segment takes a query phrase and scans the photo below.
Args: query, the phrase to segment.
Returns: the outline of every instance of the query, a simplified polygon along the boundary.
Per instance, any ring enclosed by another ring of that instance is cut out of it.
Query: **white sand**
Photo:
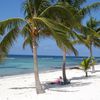
[[[0,79],[0,100],[57,100],[55,99],[60,100],[100,100],[100,65],[96,65],[95,68],[96,68],[96,72],[94,73],[88,72],[89,76],[88,78],[84,78],[84,72],[80,70],[72,69],[74,70],[66,70],[66,72],[68,79],[71,79],[71,84],[67,85],[53,86],[48,89],[46,89],[46,93],[38,95],[36,94],[35,90],[34,79],[34,75],[32,74],[18,75],[14,76],[2,77]],[[40,75],[40,79],[42,83],[46,82],[47,81],[51,81],[58,77],[62,75],[61,71],[54,71],[56,72],[41,73]]]

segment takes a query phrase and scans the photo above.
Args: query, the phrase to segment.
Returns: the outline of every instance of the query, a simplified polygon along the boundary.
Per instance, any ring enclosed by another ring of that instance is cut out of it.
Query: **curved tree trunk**
[[[39,79],[38,66],[37,53],[37,45],[34,37],[33,42],[33,49],[34,63],[34,72],[35,80],[36,90],[37,94],[44,93],[45,93],[44,89],[43,89]]]
[[[93,57],[92,46],[91,44],[90,49],[90,57],[92,58]],[[95,69],[93,64],[92,67],[92,72],[95,72]],[[93,63],[93,60],[92,61]]]
[[[66,65],[66,51],[64,51],[63,54],[63,60],[62,71],[64,84],[69,84],[70,83],[67,78],[66,75],[66,67],[65,69]]]

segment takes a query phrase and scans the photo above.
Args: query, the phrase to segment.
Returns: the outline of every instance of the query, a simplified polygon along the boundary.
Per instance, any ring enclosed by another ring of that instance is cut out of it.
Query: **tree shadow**
[[[92,83],[90,82],[73,82],[69,85],[72,87],[80,87],[84,86],[89,85]]]
[[[80,90],[71,90],[71,91],[66,90],[67,88],[66,87],[82,87],[82,86],[85,86],[91,84],[91,82],[72,82],[70,84],[67,84],[67,85],[60,85],[60,84],[48,84],[48,83],[46,83],[42,85],[44,86],[44,88],[46,91],[47,89],[51,91],[57,91],[57,92],[76,92]],[[66,88],[66,89],[65,89]]]
[[[57,90],[49,89],[51,91],[62,92],[78,92],[80,90],[75,90],[71,91],[67,90],[63,90],[55,89]]]
[[[19,89],[33,89],[37,87],[12,87],[14,88],[9,88],[12,89],[16,90]]]
[[[95,70],[94,72],[90,71],[89,72],[93,73],[100,72],[100,70]]]
[[[84,80],[88,79],[93,78],[96,76],[94,75],[86,77],[84,76],[77,77],[73,77],[69,80],[80,80],[84,79]]]

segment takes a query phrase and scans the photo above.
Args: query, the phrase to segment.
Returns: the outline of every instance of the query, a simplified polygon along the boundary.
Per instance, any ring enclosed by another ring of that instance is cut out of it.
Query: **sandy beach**
[[[46,93],[38,95],[36,94],[35,89],[34,78],[34,74],[28,74],[18,75],[12,76],[0,77],[0,100],[51,100],[55,99],[62,100],[60,99],[67,100],[100,100],[100,65],[95,65],[96,72],[95,73],[91,73],[91,71],[88,72],[89,76],[90,77],[86,78],[83,76],[85,75],[83,71],[82,70],[72,69],[67,69],[66,72],[68,79],[72,80],[71,81],[71,84],[67,85],[57,85],[47,86],[46,91]],[[58,77],[62,75],[62,72],[59,70],[55,71],[53,71],[44,73],[40,73],[40,79],[42,84],[44,84],[46,82],[55,80]]]

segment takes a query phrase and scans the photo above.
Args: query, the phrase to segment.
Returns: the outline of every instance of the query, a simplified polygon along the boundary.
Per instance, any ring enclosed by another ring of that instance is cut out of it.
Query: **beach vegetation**
[[[99,30],[100,26],[100,21],[96,21],[96,18],[95,20],[92,16],[89,20],[89,22],[88,20],[86,26],[83,27],[82,34],[80,37],[83,39],[85,45],[89,50],[90,54],[90,58],[94,57],[93,56],[93,46],[96,47],[100,48],[100,34]],[[95,69],[93,64],[92,67],[92,72],[95,72]],[[91,60],[93,60],[92,58]]]
[[[85,75],[87,78],[88,76],[88,68],[89,70],[91,66],[95,64],[95,60],[94,62],[93,58],[87,58],[83,59],[83,60],[80,65],[82,69],[83,71],[84,69]],[[91,63],[91,61],[92,61],[92,62]]]

